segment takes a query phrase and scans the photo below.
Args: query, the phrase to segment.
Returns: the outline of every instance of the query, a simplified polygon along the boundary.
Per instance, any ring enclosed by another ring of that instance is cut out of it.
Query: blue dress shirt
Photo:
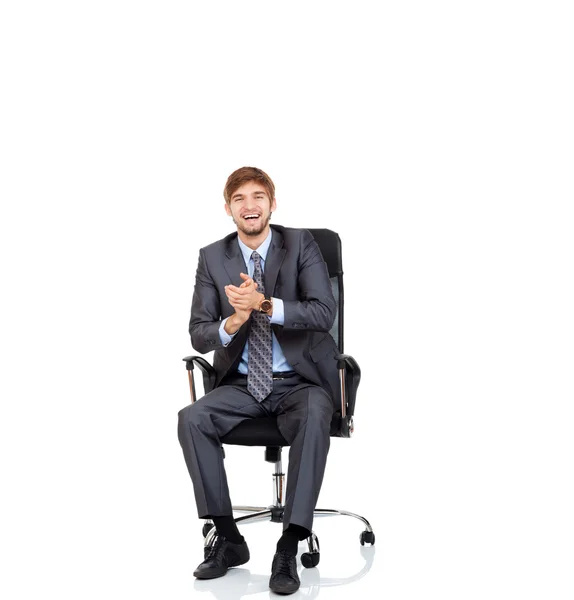
[[[289,371],[293,370],[287,361],[283,353],[274,333],[272,335],[273,372]],[[281,299],[273,298],[273,313],[270,319],[270,323],[280,325],[284,325],[284,305]],[[254,267],[254,262],[251,257],[253,250],[246,246],[238,237],[237,240],[245,262],[248,271],[248,275],[253,279]],[[266,258],[272,238],[272,231],[270,230],[268,236],[264,241],[256,250],[261,257],[261,262],[263,273],[265,269]],[[246,342],[242,352],[241,360],[238,366],[238,371],[243,374],[247,374],[248,370],[248,342]],[[236,334],[229,335],[224,329],[227,319],[224,319],[221,323],[219,330],[220,339],[224,347],[228,345]]]

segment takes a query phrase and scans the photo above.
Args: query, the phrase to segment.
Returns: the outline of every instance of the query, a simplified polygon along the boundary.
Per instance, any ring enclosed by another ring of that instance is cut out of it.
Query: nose
[[[245,202],[244,207],[247,211],[257,208],[257,203],[254,198],[248,197],[247,197]]]

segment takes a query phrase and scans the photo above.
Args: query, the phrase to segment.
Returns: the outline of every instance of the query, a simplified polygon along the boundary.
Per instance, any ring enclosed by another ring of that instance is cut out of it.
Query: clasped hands
[[[243,282],[239,287],[232,285],[225,286],[225,292],[229,302],[239,316],[246,320],[248,319],[252,310],[258,309],[260,304],[264,297],[264,295],[257,291],[258,284],[250,277],[244,273],[240,273]]]

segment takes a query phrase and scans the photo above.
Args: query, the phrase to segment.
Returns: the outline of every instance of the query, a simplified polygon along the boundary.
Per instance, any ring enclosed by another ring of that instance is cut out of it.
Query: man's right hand
[[[236,312],[229,317],[225,323],[224,330],[230,335],[232,335],[238,331],[245,322],[249,319],[252,310],[247,310],[245,311],[236,309]]]

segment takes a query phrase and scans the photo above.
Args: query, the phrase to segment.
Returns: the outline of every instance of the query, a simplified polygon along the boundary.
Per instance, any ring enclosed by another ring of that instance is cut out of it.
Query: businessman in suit
[[[199,517],[212,519],[216,529],[214,544],[205,550],[205,559],[193,573],[198,578],[212,578],[224,575],[230,567],[241,565],[249,560],[249,549],[234,520],[221,449],[221,438],[244,420],[265,416],[276,416],[279,430],[290,445],[283,530],[272,561],[270,590],[287,595],[299,589],[296,561],[298,542],[310,536],[315,508],[323,478],[330,441],[329,432],[338,386],[335,343],[329,332],[335,318],[336,308],[326,266],[316,243],[309,231],[270,225],[271,214],[276,208],[274,184],[267,174],[255,167],[242,167],[230,175],[224,189],[225,209],[237,228],[236,232],[200,250],[189,328],[193,348],[202,353],[214,351],[215,388],[198,401],[180,411],[178,433],[186,463],[192,480]]]

